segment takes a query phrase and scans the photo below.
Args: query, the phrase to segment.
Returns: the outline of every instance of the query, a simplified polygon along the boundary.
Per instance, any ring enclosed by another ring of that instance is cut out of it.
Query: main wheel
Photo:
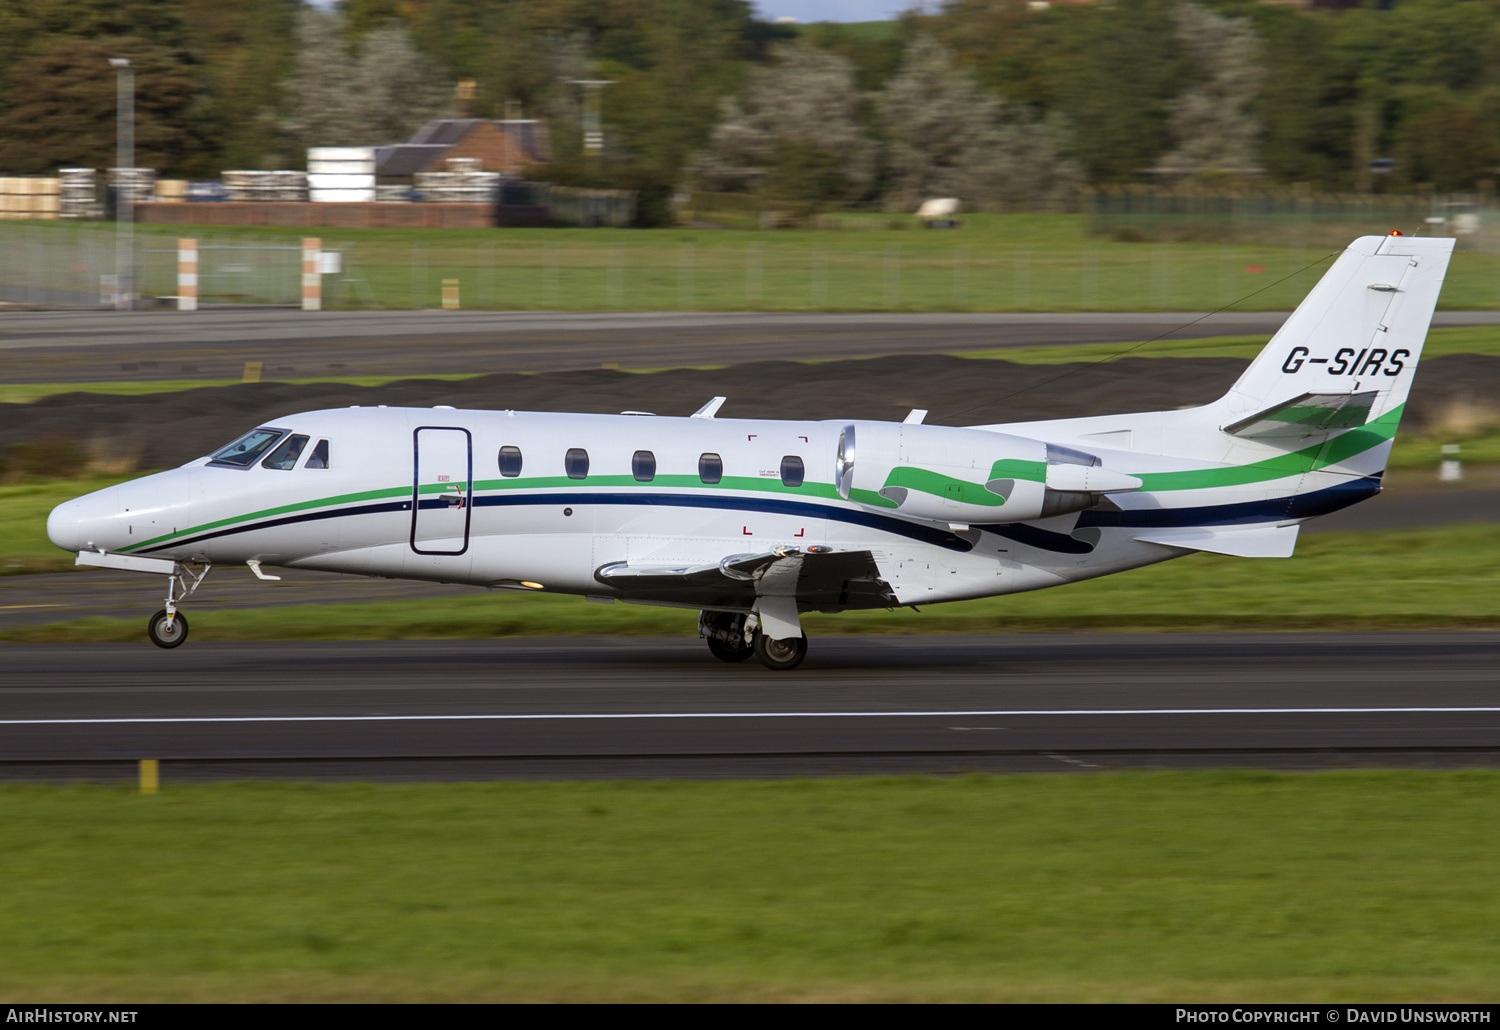
[[[162,648],[174,648],[181,645],[188,637],[189,627],[184,614],[179,610],[169,621],[167,609],[162,609],[152,616],[148,623],[148,635],[152,643]]]
[[[806,657],[808,645],[807,636],[777,640],[769,638],[764,633],[756,632],[754,642],[754,650],[757,658],[766,668],[778,671],[788,671],[797,667]]]
[[[731,643],[711,636],[706,638],[708,648],[713,656],[723,662],[732,663],[744,662],[755,653],[754,648],[744,643],[742,636]]]
[[[754,652],[753,647],[744,640],[745,616],[731,613],[701,612],[699,630],[706,640],[710,652],[715,658],[728,663],[745,662]]]

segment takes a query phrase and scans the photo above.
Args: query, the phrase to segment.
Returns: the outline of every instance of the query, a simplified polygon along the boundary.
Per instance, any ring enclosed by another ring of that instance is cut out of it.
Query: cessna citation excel
[[[63,503],[48,518],[49,537],[85,565],[161,574],[168,584],[165,605],[149,622],[149,638],[162,647],[177,647],[189,634],[180,606],[214,565],[241,564],[267,580],[266,566],[434,581],[701,610],[699,629],[714,657],[731,663],[753,656],[770,669],[794,669],[807,653],[800,613],[908,606],[1034,590],[1131,569],[1200,551],[1248,557],[1290,557],[1302,522],[1376,495],[1450,258],[1453,240],[1394,235],[1362,237],[1348,247],[1231,389],[1217,402],[1189,409],[959,428],[922,425],[920,410],[901,423],[839,420],[800,422],[718,418],[719,397],[688,417],[355,406],[288,415],[252,430],[208,457]]]

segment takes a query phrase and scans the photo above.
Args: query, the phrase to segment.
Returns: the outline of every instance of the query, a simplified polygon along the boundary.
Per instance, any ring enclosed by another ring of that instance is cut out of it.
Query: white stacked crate
[[[102,208],[98,201],[96,181],[96,170],[92,168],[64,168],[59,170],[60,196],[60,216],[66,219],[97,218],[102,216]]]
[[[121,199],[126,199],[135,204],[150,202],[154,194],[157,175],[155,168],[109,168],[107,172],[107,180],[110,185],[116,188]]]
[[[307,180],[310,200],[317,203],[358,202],[370,202],[376,199],[376,166],[375,147],[318,147],[308,149],[308,169]]]
[[[263,199],[264,186],[259,172],[247,170],[230,170],[223,172],[222,177],[225,189],[225,199],[232,202],[259,201]]]
[[[449,171],[417,173],[414,177],[414,184],[423,201],[454,203],[495,203],[501,178],[501,173],[480,171],[478,158],[450,158],[447,162]]]
[[[300,171],[278,171],[270,173],[273,181],[276,200],[283,202],[305,202],[308,198],[308,187],[307,174]]]
[[[298,202],[307,200],[307,177],[305,173],[298,171],[233,170],[222,173],[227,200],[247,202]]]

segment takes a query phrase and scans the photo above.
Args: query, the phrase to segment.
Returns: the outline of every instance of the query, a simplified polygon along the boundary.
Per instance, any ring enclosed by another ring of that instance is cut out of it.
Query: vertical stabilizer
[[[1360,411],[1361,421],[1394,420],[1407,397],[1455,243],[1454,239],[1370,235],[1354,240],[1307,296],[1220,403],[1223,427],[1262,426],[1280,409],[1303,412],[1295,417],[1307,418],[1305,398],[1317,398],[1314,407]]]

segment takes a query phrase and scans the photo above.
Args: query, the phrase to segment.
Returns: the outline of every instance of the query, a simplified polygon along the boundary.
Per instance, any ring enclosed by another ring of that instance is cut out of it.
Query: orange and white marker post
[[[303,238],[302,243],[302,311],[321,311],[321,238]]]
[[[183,238],[178,241],[177,284],[177,309],[183,311],[193,311],[198,309],[198,243],[196,239]]]

